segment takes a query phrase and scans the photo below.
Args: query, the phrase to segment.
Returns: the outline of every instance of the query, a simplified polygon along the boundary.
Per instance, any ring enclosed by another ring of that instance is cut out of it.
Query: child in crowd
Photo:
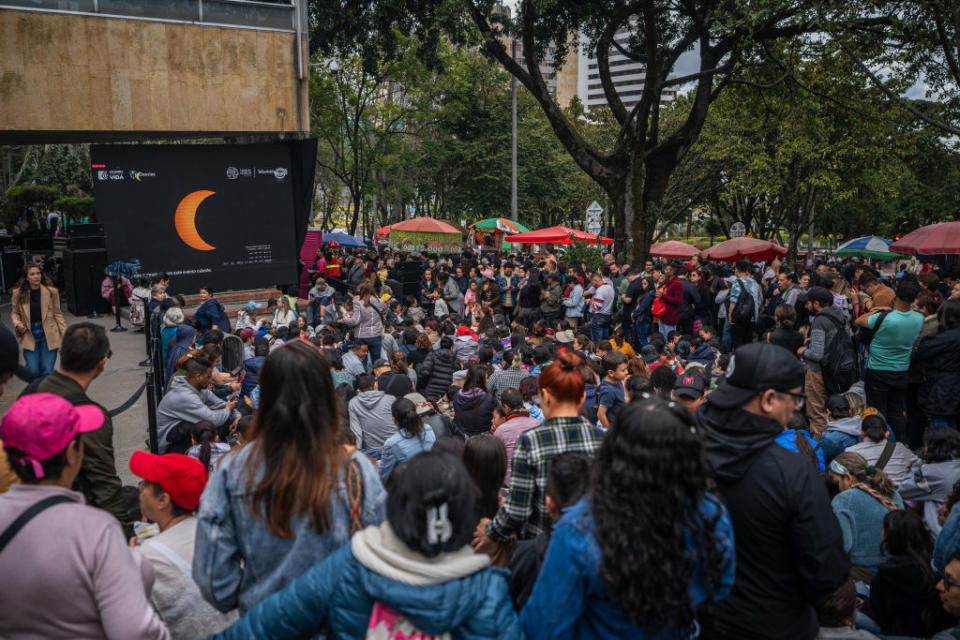
[[[602,360],[604,378],[597,389],[597,412],[599,423],[604,429],[608,429],[619,411],[626,403],[624,392],[623,381],[628,377],[627,356],[621,351],[615,350],[607,353]]]

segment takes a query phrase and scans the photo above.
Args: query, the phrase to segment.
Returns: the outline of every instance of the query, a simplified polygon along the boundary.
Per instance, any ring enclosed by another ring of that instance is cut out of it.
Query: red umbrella
[[[694,246],[680,241],[668,241],[666,242],[660,242],[653,244],[650,248],[650,255],[656,257],[679,258],[688,259],[693,256],[699,254],[700,250]]]
[[[555,244],[559,245],[572,244],[574,240],[596,243],[598,236],[582,231],[562,226],[555,226],[505,237],[505,242],[531,244]],[[613,243],[613,239],[599,236],[600,242],[608,245]]]
[[[728,262],[733,262],[743,259],[751,260],[756,262],[770,260],[774,258],[784,256],[788,253],[787,249],[772,242],[750,237],[730,238],[700,253],[703,258]]]
[[[960,221],[954,221],[934,224],[922,227],[904,236],[899,240],[890,245],[890,251],[907,255],[925,255],[960,254]]]
[[[426,217],[418,217],[398,223],[389,226],[391,230],[426,233],[437,233],[460,234],[461,230],[445,222]]]

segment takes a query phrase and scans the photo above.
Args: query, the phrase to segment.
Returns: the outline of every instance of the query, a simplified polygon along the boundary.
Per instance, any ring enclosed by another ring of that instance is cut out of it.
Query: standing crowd
[[[14,293],[13,333],[0,327],[0,380],[36,377],[0,420],[0,603],[0,637],[9,638],[713,638],[717,639],[960,638],[960,273],[911,263],[884,274],[862,263],[821,262],[799,271],[780,264],[673,262],[620,265],[608,254],[597,268],[565,263],[562,253],[441,256],[384,252],[343,253],[335,248],[317,254],[310,291],[228,312],[207,286],[192,318],[165,278],[144,286],[143,320],[160,339],[166,390],[157,409],[158,453],[136,452],[128,463],[140,486],[126,492],[117,475],[109,413],[86,394],[112,356],[107,335],[97,324],[64,325],[56,291],[32,268]]]

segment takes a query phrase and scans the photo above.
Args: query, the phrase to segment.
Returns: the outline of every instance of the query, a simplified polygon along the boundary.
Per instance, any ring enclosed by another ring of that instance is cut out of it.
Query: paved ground
[[[124,403],[144,381],[145,368],[137,365],[145,356],[145,340],[143,332],[130,331],[119,333],[108,333],[113,354],[107,364],[105,372],[91,384],[87,394],[97,402],[108,409],[113,409]],[[114,443],[118,472],[124,484],[135,484],[136,480],[129,470],[128,463],[133,450],[147,450],[147,408],[145,393],[131,408],[113,419],[114,429]],[[6,385],[3,396],[0,400],[0,414],[6,410],[25,386],[23,382],[15,378]],[[5,327],[11,328],[9,298],[5,297],[7,303],[0,305],[0,316]],[[115,326],[113,316],[89,321],[98,323],[107,328]],[[64,304],[64,317],[68,325],[89,319],[75,317],[69,314]],[[122,326],[131,327],[125,318]]]

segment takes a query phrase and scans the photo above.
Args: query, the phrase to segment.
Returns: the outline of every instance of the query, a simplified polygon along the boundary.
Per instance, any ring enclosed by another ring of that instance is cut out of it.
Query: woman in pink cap
[[[38,392],[17,400],[0,421],[0,437],[11,466],[21,482],[0,496],[0,540],[7,542],[0,550],[0,602],[4,603],[0,624],[1,638],[66,638],[167,639],[170,634],[146,598],[154,576],[148,564],[139,561],[128,547],[119,522],[108,512],[85,505],[82,494],[70,490],[81,468],[83,453],[82,433],[98,429],[104,421],[103,411],[95,405],[74,406],[59,396]]]

